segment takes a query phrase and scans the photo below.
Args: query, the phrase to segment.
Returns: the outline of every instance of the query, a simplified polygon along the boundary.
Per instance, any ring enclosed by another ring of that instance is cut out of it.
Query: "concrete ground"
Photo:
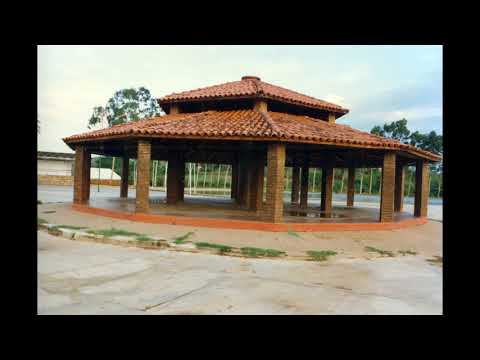
[[[442,267],[430,261],[423,255],[388,258],[340,258],[321,263],[293,260],[235,258],[226,256],[177,252],[166,250],[151,250],[117,247],[112,245],[71,241],[38,231],[38,314],[45,314],[397,314],[442,314]]]
[[[38,231],[38,314],[442,314],[442,263],[429,261],[443,256],[441,215],[443,206],[430,204],[429,209],[433,206],[437,208],[437,221],[401,230],[292,233],[279,233],[245,230],[222,230],[184,226],[141,223],[76,212],[71,209],[72,187],[38,187],[38,198],[47,204],[38,205],[38,216],[54,224],[85,226],[94,229],[114,228],[173,239],[192,231],[189,241],[215,243],[238,247],[247,246],[278,249],[288,253],[287,259],[252,259],[196,253],[117,247],[112,245],[74,241],[52,236],[43,231]],[[308,250],[333,250],[339,253],[325,262],[298,261]],[[385,257],[366,251],[366,246],[392,251],[396,257]],[[92,186],[91,195],[111,197],[119,188],[102,187],[96,195]],[[399,250],[409,250],[418,254],[403,256],[398,254]],[[377,206],[374,202],[364,206]]]

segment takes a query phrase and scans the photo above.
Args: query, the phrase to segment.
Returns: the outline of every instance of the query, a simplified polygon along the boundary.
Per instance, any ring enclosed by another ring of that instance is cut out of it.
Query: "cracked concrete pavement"
[[[428,262],[425,256],[398,256],[394,258],[379,258],[368,260],[364,258],[341,258],[322,263],[292,260],[248,259],[214,255],[118,247],[112,245],[71,241],[38,231],[38,314],[288,314],[442,314],[442,267]]]

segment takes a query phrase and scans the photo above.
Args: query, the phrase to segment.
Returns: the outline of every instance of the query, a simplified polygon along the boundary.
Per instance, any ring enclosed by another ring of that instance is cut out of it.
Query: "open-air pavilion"
[[[348,112],[346,108],[264,82],[254,76],[245,76],[239,81],[168,95],[158,100],[166,115],[115,126],[68,137],[63,140],[75,151],[74,202],[76,207],[103,209],[119,213],[136,214],[138,219],[167,219],[172,223],[184,217],[209,220],[204,224],[213,224],[217,221],[242,221],[247,224],[305,224],[394,223],[414,218],[403,210],[404,176],[406,166],[416,166],[414,217],[422,220],[427,216],[429,163],[439,161],[442,157],[410,145],[357,130],[345,125],[336,124],[336,120]],[[232,167],[231,199],[223,201],[205,200],[186,201],[184,194],[185,164],[189,162],[198,163],[228,164]],[[111,201],[90,202],[90,174],[91,154],[120,157],[123,161],[119,198]],[[382,168],[380,208],[376,211],[354,208],[354,184],[356,168]],[[150,194],[150,160],[168,160],[166,196],[156,197]],[[335,167],[348,169],[348,186],[346,206],[332,207],[333,177]],[[308,180],[309,168],[322,169],[320,207],[308,205]],[[135,198],[128,198],[128,159],[137,159],[137,177]],[[292,167],[291,200],[283,202],[285,167]]]

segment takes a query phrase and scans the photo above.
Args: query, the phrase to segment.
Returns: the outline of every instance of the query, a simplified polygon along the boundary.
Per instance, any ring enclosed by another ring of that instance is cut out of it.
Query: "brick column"
[[[306,163],[302,166],[301,173],[300,195],[300,208],[305,209],[307,209],[308,205],[308,190],[309,172],[309,168],[308,163]]]
[[[120,193],[120,197],[123,198],[128,198],[128,186],[129,166],[129,160],[128,156],[124,156],[122,159],[122,169],[121,178]]]
[[[300,166],[294,165],[292,169],[292,177],[291,198],[291,204],[294,205],[298,205],[299,201],[300,170]]]
[[[90,189],[90,174],[91,154],[86,150],[85,146],[80,145],[76,147],[75,151],[74,186],[74,203],[79,204],[84,204],[88,202]]]
[[[348,167],[348,172],[347,193],[347,206],[349,207],[353,207],[354,203],[355,183],[355,168],[351,167],[349,169]]]
[[[322,170],[321,194],[321,199],[320,210],[326,213],[330,213],[332,210],[332,203],[333,183],[334,171],[333,167],[323,167]]]
[[[150,175],[151,145],[149,141],[140,140],[138,141],[137,158],[137,172],[136,195],[136,212],[146,213],[149,212],[149,197]]]
[[[169,152],[168,157],[167,189],[167,204],[175,204],[180,201],[184,201],[184,190],[185,168],[185,162],[182,154],[178,152]]]
[[[394,206],[394,211],[399,212],[403,210],[404,189],[405,167],[401,164],[397,163],[395,173],[395,183]]]
[[[239,166],[238,187],[238,196],[237,203],[241,205],[247,205],[248,193],[248,178],[249,172],[248,155],[244,152],[242,152],[242,156],[239,162]]]
[[[423,160],[418,160],[416,164],[416,176],[415,193],[414,216],[419,217],[426,217],[428,210],[429,188],[429,163]]]
[[[178,157],[178,168],[177,172],[178,176],[178,202],[182,202],[184,201],[185,181],[185,163],[184,154],[179,152]]]
[[[264,157],[260,154],[256,154],[251,163],[251,168],[252,170],[249,182],[249,209],[259,212],[262,210],[263,204],[263,197],[264,175]]]
[[[285,160],[285,145],[283,144],[274,143],[268,145],[267,160],[267,185],[266,202],[263,213],[267,221],[277,223],[282,221],[283,217],[283,192],[284,182]]]
[[[231,197],[232,199],[236,199],[238,196],[238,163],[235,159],[234,162],[232,164],[231,183]]]
[[[86,150],[84,165],[84,170],[83,174],[84,178],[83,182],[84,188],[84,197],[83,201],[84,203],[88,203],[90,196],[90,179],[91,157],[91,153],[87,151]]]
[[[384,155],[382,171],[381,184],[381,190],[380,213],[380,222],[392,222],[394,213],[394,202],[395,182],[396,154],[393,152],[386,152]]]

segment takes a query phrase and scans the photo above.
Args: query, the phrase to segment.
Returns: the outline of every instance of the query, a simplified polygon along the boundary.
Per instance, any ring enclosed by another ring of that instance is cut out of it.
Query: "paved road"
[[[327,263],[257,259],[245,259],[203,254],[184,253],[165,250],[151,250],[117,247],[111,245],[73,241],[52,236],[42,231],[38,231],[38,314],[284,314],[442,314],[442,268],[431,264],[420,256],[412,256],[372,259],[341,259]]]
[[[58,186],[38,185],[38,199],[45,203],[50,202],[71,202],[73,198],[73,187],[69,186]],[[119,196],[119,187],[100,186],[100,191],[98,191],[98,186],[94,185],[91,188],[90,195],[92,199],[99,198],[109,198]],[[431,220],[443,221],[443,208],[441,199],[430,199],[428,212]],[[355,200],[356,206],[379,207],[379,196],[368,196],[355,194]],[[344,205],[346,201],[346,194],[333,194],[333,205]],[[404,207],[405,211],[413,213],[413,202],[411,198],[405,198]],[[196,195],[191,195],[185,194],[186,198],[206,198],[213,200],[222,201],[222,197],[212,197]],[[315,195],[309,198],[309,204],[320,206],[320,198]],[[152,191],[151,195],[164,196],[164,193],[159,191]],[[135,189],[129,188],[129,196],[135,197]],[[289,197],[285,195],[285,201],[289,201]]]

